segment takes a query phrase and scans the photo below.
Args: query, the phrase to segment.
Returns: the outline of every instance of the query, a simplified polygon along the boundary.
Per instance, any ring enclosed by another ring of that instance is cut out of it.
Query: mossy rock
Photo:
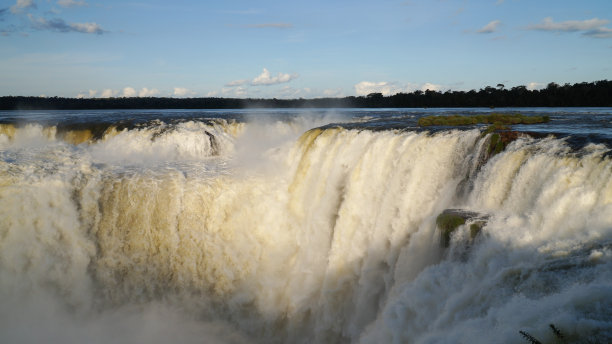
[[[470,227],[470,239],[475,239],[475,238],[480,232],[486,223],[485,221],[478,221],[476,222],[471,224]]]
[[[450,243],[450,236],[458,227],[462,225],[466,222],[464,218],[458,215],[450,213],[442,213],[437,217],[436,222],[438,227],[441,232],[441,245],[444,247],[448,247]]]
[[[486,115],[477,115],[473,116],[461,115],[439,116],[426,116],[418,119],[418,126],[462,126],[480,124],[509,125],[520,124],[533,124],[550,122],[549,116],[527,116],[520,114],[511,114],[494,113]]]
[[[452,233],[467,222],[472,222],[469,227],[470,233],[470,239],[474,239],[480,233],[482,228],[486,225],[486,220],[488,219],[488,215],[486,215],[470,211],[459,209],[446,209],[437,217],[436,222],[437,228],[439,229],[441,238],[441,246],[445,248],[449,247]]]
[[[499,133],[494,133],[493,135],[492,133],[489,143],[488,152],[490,157],[491,156],[499,153],[505,149],[505,145],[501,139],[501,137]]]

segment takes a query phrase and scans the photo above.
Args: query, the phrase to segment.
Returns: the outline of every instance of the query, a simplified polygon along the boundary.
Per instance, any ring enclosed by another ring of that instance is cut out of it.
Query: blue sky
[[[204,96],[285,98],[363,95],[372,92],[391,94],[421,89],[448,90],[471,90],[501,83],[508,87],[523,85],[533,88],[544,87],[548,82],[567,83],[612,79],[612,0],[567,1],[563,0],[381,0],[373,1],[349,0],[270,1],[226,0],[222,1],[0,0],[0,95],[39,95],[72,97],[149,96],[198,97]]]

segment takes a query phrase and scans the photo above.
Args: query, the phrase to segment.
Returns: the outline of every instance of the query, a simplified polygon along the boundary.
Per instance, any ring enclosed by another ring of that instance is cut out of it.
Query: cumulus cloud
[[[57,0],[57,4],[63,7],[75,7],[84,6],[88,5],[86,1],[80,0],[59,0],[58,2]]]
[[[17,0],[16,4],[10,7],[10,11],[15,14],[19,13],[25,9],[30,8],[36,8],[36,5],[33,0]]]
[[[377,82],[363,81],[353,86],[357,95],[367,95],[371,93],[381,93],[386,96],[391,95],[402,92],[407,90],[406,87],[403,87],[395,83],[389,82]]]
[[[435,84],[431,83],[425,83],[419,88],[423,91],[431,90],[432,91],[437,91],[441,90],[442,86],[440,85]]]
[[[125,97],[151,97],[156,95],[160,93],[157,89],[153,89],[143,88],[142,89],[138,91],[135,89],[131,87],[127,87],[123,89],[123,93],[122,96]]]
[[[30,14],[28,16],[34,28],[45,30],[55,31],[60,32],[77,32],[91,34],[96,34],[100,35],[106,32],[96,23],[67,23],[62,19],[58,18],[50,20],[40,17],[36,18]]]
[[[477,33],[492,33],[496,31],[501,22],[500,20],[493,20],[477,31]]]
[[[262,73],[258,76],[253,79],[250,84],[255,86],[260,85],[273,85],[277,84],[286,83],[298,77],[296,74],[292,74],[278,73],[275,77],[271,76],[270,72],[265,68],[264,68]]]
[[[122,96],[125,97],[135,97],[137,96],[137,92],[134,88],[130,87],[125,87],[123,90]]]
[[[292,24],[288,23],[284,23],[280,22],[282,23],[264,23],[258,24],[248,25],[249,28],[274,28],[283,29],[292,28],[293,26]]]
[[[174,87],[173,94],[174,96],[181,97],[185,97],[192,96],[196,93],[186,88],[180,87]]]
[[[531,82],[525,87],[529,90],[537,90],[541,89],[545,87],[545,83]]]
[[[385,96],[393,95],[398,93],[407,92],[418,90],[427,91],[425,90],[438,91],[444,86],[432,83],[416,84],[409,83],[405,84],[400,84],[393,82],[377,82],[363,81],[353,86],[358,97],[359,96],[367,95],[371,93],[381,93]]]
[[[101,93],[100,97],[103,98],[107,98],[114,97],[118,92],[114,90],[110,89],[104,89]]]
[[[143,88],[139,90],[137,90],[132,87],[126,87],[121,91],[110,89],[104,89],[100,94],[99,98],[106,98],[119,96],[124,97],[151,97],[159,94],[160,92],[156,89]],[[86,92],[82,92],[77,95],[77,98],[93,98],[97,96],[99,92],[96,90],[91,90],[91,89]]]
[[[155,89],[142,88],[138,93],[138,97],[152,97],[157,95],[160,93],[159,90]]]
[[[580,21],[576,20],[571,20],[560,22],[556,22],[550,17],[546,17],[541,23],[528,26],[527,29],[530,30],[547,31],[559,33],[564,32],[582,32],[583,35],[596,38],[612,38],[612,29],[605,27],[603,27],[611,21],[603,19],[595,18]]]
[[[83,92],[78,94],[77,97],[78,98],[91,98],[95,97],[98,92],[97,90],[89,90],[87,93]]]

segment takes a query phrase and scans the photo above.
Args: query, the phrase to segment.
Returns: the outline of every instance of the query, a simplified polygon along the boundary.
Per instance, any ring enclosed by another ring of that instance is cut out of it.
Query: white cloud
[[[367,95],[371,93],[381,93],[385,96],[393,95],[398,93],[414,91],[418,89],[424,91],[428,90],[435,91],[441,90],[443,86],[441,85],[431,83],[415,84],[410,83],[404,84],[400,84],[393,82],[375,82],[363,81],[353,86],[358,97],[359,96]]]
[[[101,93],[100,97],[103,98],[107,98],[114,97],[118,92],[114,90],[110,89],[104,89]]]
[[[55,31],[60,32],[76,32],[92,34],[102,34],[106,32],[101,26],[96,23],[67,23],[62,19],[58,18],[50,20],[41,17],[37,18],[30,14],[28,14],[28,18],[29,18],[31,22],[33,27],[38,29],[45,30]]]
[[[93,23],[70,23],[69,25],[73,30],[74,31],[84,33],[96,34],[100,34],[104,32],[104,31],[101,27],[101,26],[96,23],[92,22]]]
[[[492,33],[496,31],[501,22],[500,20],[493,20],[477,31],[477,33]]]
[[[236,97],[245,97],[247,95],[247,91],[246,88],[242,87],[237,87],[237,88],[233,90]]]
[[[402,92],[407,90],[407,88],[396,84],[391,82],[375,82],[363,81],[353,86],[357,95],[367,95],[371,93],[381,93],[386,96],[391,95]]]
[[[542,89],[546,86],[544,83],[532,82],[531,82],[525,87],[529,90],[537,90]]]
[[[224,86],[231,87],[240,86],[245,84],[250,80],[246,79],[241,79],[239,80],[235,80],[228,83]]]
[[[152,97],[157,95],[160,93],[157,89],[153,89],[143,88],[138,92],[138,97]]]
[[[79,93],[77,96],[77,98],[91,98],[95,97],[98,92],[97,90],[89,90],[87,93],[83,92]]]
[[[298,77],[299,76],[295,74],[291,74],[279,73],[276,76],[272,77],[269,71],[265,68],[263,68],[263,72],[258,76],[253,79],[250,84],[254,86],[261,85],[273,85],[275,84],[286,83]]]
[[[582,32],[583,35],[596,38],[612,38],[612,29],[603,26],[611,22],[608,20],[596,18],[580,21],[576,20],[572,20],[560,22],[554,22],[553,18],[548,17],[538,24],[530,25],[527,29],[532,30],[558,32],[556,33],[567,32]]]
[[[243,97],[247,96],[247,90],[245,87],[239,86],[241,87],[238,87],[222,88],[221,92],[217,91],[211,91],[207,93],[207,97],[216,97],[220,96],[227,97]]]
[[[192,96],[196,93],[186,88],[180,87],[175,87],[173,91],[173,95],[179,97],[185,97]]]
[[[440,85],[435,84],[431,83],[425,83],[419,88],[423,91],[431,90],[432,91],[437,91],[441,90],[442,86]]]
[[[72,0],[61,0],[57,1],[57,4],[63,7],[75,7],[84,6],[88,5],[86,1],[81,1],[83,0],[78,1]]]
[[[584,35],[595,38],[612,38],[612,29],[604,27],[601,27],[596,29],[585,32]]]
[[[103,90],[100,94],[100,98],[105,98],[114,97],[121,94],[121,97],[151,97],[159,94],[160,93],[157,89],[153,89],[143,88],[139,91],[131,87],[126,87],[120,92],[115,90],[109,89]],[[95,98],[98,94],[98,90],[90,90],[87,92],[82,92],[77,95],[77,98]]]
[[[134,88],[130,87],[125,87],[123,90],[122,96],[125,97],[135,97],[137,96],[137,92]]]
[[[16,4],[10,7],[11,12],[15,14],[20,12],[25,9],[30,8],[36,8],[36,5],[33,0],[17,0]]]
[[[284,98],[293,98],[308,97],[312,95],[313,90],[310,88],[305,88],[297,89],[287,85],[282,88],[279,92],[279,97]]]

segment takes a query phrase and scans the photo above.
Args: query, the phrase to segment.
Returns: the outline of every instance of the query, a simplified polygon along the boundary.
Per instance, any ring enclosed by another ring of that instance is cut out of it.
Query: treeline
[[[380,93],[371,93],[366,96],[337,98],[293,99],[187,98],[140,97],[126,98],[78,98],[10,96],[0,97],[0,110],[27,110],[48,109],[69,110],[92,109],[231,109],[254,108],[381,108],[458,107],[612,107],[612,81],[603,80],[594,82],[559,85],[555,83],[549,83],[546,88],[539,90],[530,90],[525,86],[518,86],[508,89],[500,83],[495,87],[488,86],[480,90],[439,92],[430,90],[384,96]]]

